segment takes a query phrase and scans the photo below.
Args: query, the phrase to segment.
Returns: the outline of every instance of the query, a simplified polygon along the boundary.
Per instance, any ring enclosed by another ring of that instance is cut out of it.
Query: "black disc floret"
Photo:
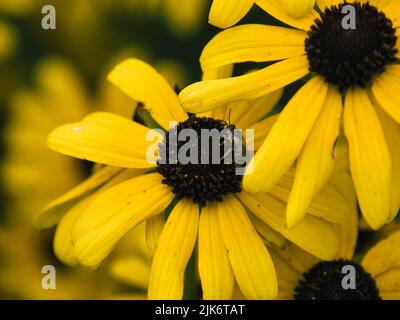
[[[197,117],[192,115],[185,121],[181,122],[174,127],[170,129],[164,140],[159,146],[159,156],[157,171],[166,178],[162,182],[172,188],[172,191],[178,199],[184,197],[189,198],[195,203],[202,207],[206,205],[208,201],[222,201],[224,196],[241,191],[241,187],[242,175],[237,174],[236,169],[245,166],[237,163],[233,145],[232,138],[235,127],[222,120],[218,120],[206,117]],[[179,158],[179,151],[185,144],[185,151],[192,142],[189,137],[180,142],[177,138],[183,129],[191,129],[196,133],[198,140],[194,147],[197,148],[197,163],[182,163]],[[202,139],[201,129],[211,130],[215,129],[219,132],[225,134],[230,132],[229,138],[222,134],[217,143],[211,139]],[[219,156],[219,163],[212,162],[213,158],[213,154]],[[224,157],[231,152],[231,161],[224,161]],[[207,157],[209,161],[204,161]]]
[[[396,31],[391,20],[382,12],[367,2],[362,4],[358,2],[350,4],[345,2],[339,5],[327,8],[315,22],[311,28],[305,41],[305,48],[309,63],[309,70],[324,77],[326,82],[337,85],[341,93],[345,92],[349,87],[356,86],[364,88],[370,84],[373,76],[385,72],[385,66],[396,61]],[[346,4],[354,7],[355,16],[349,18],[341,10]],[[351,20],[345,19],[353,19],[356,24],[351,25]]]
[[[298,283],[294,291],[294,298],[297,300],[380,300],[379,292],[375,281],[370,274],[366,272],[364,268],[356,262],[341,259],[333,261],[322,261],[313,266],[310,270],[306,272]],[[344,277],[349,276],[348,270],[343,271],[343,266],[350,266],[354,267],[355,274],[354,283],[354,288],[348,287],[344,287],[343,282]]]

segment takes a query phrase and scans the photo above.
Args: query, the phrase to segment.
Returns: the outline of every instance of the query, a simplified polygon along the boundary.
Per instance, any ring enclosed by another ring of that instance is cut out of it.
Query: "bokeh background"
[[[106,110],[130,116],[135,106],[133,102],[104,81],[108,71],[118,62],[127,57],[141,58],[155,66],[172,84],[181,88],[201,78],[201,71],[198,61],[202,48],[219,30],[207,23],[207,16],[212,0],[0,0],[0,249],[0,299],[96,299],[123,298],[138,299],[144,297],[148,274],[148,259],[142,226],[127,237],[101,269],[95,272],[78,268],[73,269],[62,265],[53,254],[52,243],[54,231],[50,230],[40,233],[32,228],[32,216],[46,204],[84,179],[91,171],[91,164],[57,154],[47,149],[45,141],[48,133],[62,123],[80,120],[87,113],[99,110]],[[57,290],[44,290],[41,285],[43,265],[55,265],[57,272]],[[43,16],[41,12],[43,5],[53,5],[56,9],[56,30],[43,30],[41,26]],[[243,22],[278,24],[278,22],[255,6]],[[301,81],[287,88],[275,111],[278,111],[300,85]],[[234,70],[238,73],[257,67],[252,64],[244,64]],[[362,236],[361,250],[372,238],[366,230]],[[127,266],[136,271],[126,275]]]

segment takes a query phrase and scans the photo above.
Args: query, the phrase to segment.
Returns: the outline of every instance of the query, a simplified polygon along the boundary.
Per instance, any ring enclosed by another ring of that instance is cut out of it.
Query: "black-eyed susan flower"
[[[398,0],[380,1],[317,1],[321,14],[314,11],[301,18],[292,18],[285,11],[281,0],[261,0],[256,3],[271,15],[294,28],[252,24],[239,26],[223,31],[207,44],[200,59],[204,71],[245,61],[280,61],[254,73],[226,79],[200,82],[186,88],[179,94],[183,107],[190,112],[200,112],[212,109],[220,104],[245,99],[253,99],[289,84],[308,75],[306,84],[297,92],[284,109],[255,157],[253,174],[244,177],[243,186],[248,192],[266,192],[280,179],[284,172],[297,161],[296,176],[287,211],[287,222],[289,227],[300,221],[313,196],[330,176],[333,166],[331,154],[343,119],[344,129],[349,145],[350,168],[361,210],[368,224],[375,229],[392,220],[397,213],[400,203],[400,177],[399,122],[400,84],[399,47],[400,8]],[[343,7],[350,4],[354,11],[352,17]],[[348,19],[354,19],[356,29],[347,27]]]
[[[293,180],[293,172],[289,170],[270,193],[254,195],[241,191],[240,179],[235,172],[237,162],[206,165],[189,163],[149,162],[146,154],[154,143],[145,139],[151,128],[110,113],[95,113],[86,117],[82,122],[69,124],[59,127],[49,136],[48,143],[51,148],[65,154],[107,165],[103,170],[147,170],[147,173],[123,181],[96,195],[89,205],[80,209],[80,214],[65,236],[67,246],[73,246],[72,254],[82,265],[97,268],[124,235],[141,222],[146,221],[147,241],[152,260],[149,282],[149,298],[182,299],[184,285],[183,278],[186,266],[197,241],[198,245],[198,263],[204,299],[226,299],[231,297],[235,281],[248,299],[272,299],[278,294],[274,266],[262,239],[256,229],[273,239],[275,233],[280,235],[321,259],[333,259],[342,248],[341,233],[345,224],[355,212],[355,206],[331,184],[326,185],[312,203],[305,218],[291,230],[286,230],[284,216],[285,206]],[[141,118],[148,126],[157,124],[168,131],[171,120],[178,123],[172,128],[215,129],[230,128],[234,125],[238,128],[254,128],[255,147],[263,140],[275,118],[260,120],[273,106],[280,96],[280,91],[251,101],[255,104],[263,104],[263,108],[250,108],[250,102],[242,101],[236,106],[223,106],[207,114],[189,115],[183,110],[174,91],[154,69],[140,60],[128,59],[116,67],[109,75],[109,79],[131,97],[140,102],[149,113]],[[51,225],[57,217],[57,207],[68,205],[68,201],[89,190],[98,189],[98,177],[92,177],[76,190],[54,202],[50,209],[37,217],[38,225]],[[213,78],[231,74],[228,67],[214,72],[206,73],[204,78]]]
[[[271,250],[271,255],[277,268],[278,281],[280,298],[285,299],[310,300],[375,300],[379,299],[390,300],[396,300],[400,298],[400,254],[399,250],[400,238],[400,231],[393,233],[370,248],[363,258],[359,261],[351,257],[342,258],[331,261],[323,261],[319,260],[293,245],[282,250]]]
[[[222,28],[228,28],[239,22],[249,11],[253,5],[258,2],[255,0],[213,0],[209,15],[209,23]],[[315,3],[315,0],[284,0],[286,1],[281,1],[285,12],[291,16],[297,18],[301,17],[309,13],[312,9]]]

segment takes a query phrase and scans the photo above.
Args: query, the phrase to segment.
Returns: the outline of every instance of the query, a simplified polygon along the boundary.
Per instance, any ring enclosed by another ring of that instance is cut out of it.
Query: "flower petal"
[[[228,258],[227,251],[220,233],[220,226],[218,220],[218,206],[214,203],[210,203],[203,209],[200,216],[199,227],[198,249],[199,259],[198,263],[203,292],[203,298],[206,300],[226,300],[231,299],[235,283],[232,269]]]
[[[218,216],[220,228],[225,245],[228,251],[228,256],[239,287],[247,299],[274,299],[277,295],[277,282],[275,269],[270,256],[266,248],[251,223],[244,208],[236,198],[232,196],[227,196],[222,203],[218,203]]]
[[[148,250],[151,257],[154,257],[160,236],[164,227],[165,223],[165,219],[164,214],[160,214],[156,216],[147,220],[146,223],[146,237]]]
[[[360,207],[363,214],[368,223],[373,229],[377,229],[386,223],[390,215],[392,204],[390,188],[392,175],[392,165],[389,151],[382,127],[375,110],[369,99],[365,90],[361,89],[351,89],[347,94],[345,103],[344,120],[344,126],[345,132],[349,145],[349,151],[350,167],[357,194]]]
[[[253,5],[255,0],[213,0],[209,15],[209,23],[220,28],[227,28],[237,23],[246,15]]]
[[[313,199],[324,185],[326,184],[330,177],[334,167],[333,152],[335,142],[338,136],[341,116],[342,102],[341,96],[334,87],[330,86],[328,92],[325,103],[309,135],[297,162],[295,179],[288,203],[287,214],[287,223],[290,229],[303,218]]]
[[[377,107],[376,110],[385,135],[386,141],[387,141],[391,157],[393,174],[392,179],[391,193],[392,203],[391,213],[387,222],[391,222],[396,216],[399,210],[400,204],[400,125],[391,118],[379,107]]]
[[[146,137],[149,129],[137,123],[120,116],[111,113],[101,112],[97,112],[86,117],[82,122],[69,124],[61,126],[54,130],[50,135],[48,139],[48,144],[50,148],[56,151],[78,158],[109,165],[130,168],[148,168],[154,166],[146,158],[146,154],[151,142],[147,141]]]
[[[58,259],[68,266],[77,266],[79,261],[75,258],[73,250],[74,250],[72,242],[72,231],[74,227],[76,222],[84,211],[89,207],[93,199],[90,197],[79,202],[68,211],[61,219],[57,227],[54,238],[53,245],[54,252]]]
[[[388,66],[386,72],[376,77],[373,82],[372,88],[372,92],[374,97],[382,108],[398,123],[400,123],[400,65],[392,65]]]
[[[256,4],[259,6],[269,14],[275,18],[286,24],[299,29],[303,30],[308,31],[313,24],[315,19],[319,17],[318,13],[314,10],[304,16],[300,18],[296,18],[290,15],[285,7],[284,1],[280,0],[256,0]]]
[[[285,225],[285,216],[286,208],[284,203],[269,194],[260,193],[255,195],[245,192],[241,192],[238,196],[242,203],[253,213],[264,222],[300,247],[315,256],[325,260],[330,260],[336,257],[339,246],[339,238],[336,226],[323,220],[307,214],[298,224],[291,229],[287,229]]]
[[[34,217],[33,222],[34,226],[40,230],[46,228],[48,228],[56,224],[64,213],[76,203],[82,196],[86,195],[99,187],[123,170],[120,168],[107,166],[100,169],[88,178],[74,188],[53,201],[44,208]]]
[[[178,101],[176,94],[165,79],[152,67],[143,61],[136,59],[127,59],[115,67],[108,76],[108,80],[121,89],[126,94],[137,101],[144,103],[145,108],[149,111],[156,122],[160,124],[163,128],[168,129],[170,121],[176,121],[180,122],[187,119],[187,115],[183,110]]]
[[[190,200],[182,199],[173,209],[161,234],[158,247],[155,253],[151,269],[148,294],[148,299],[181,299],[183,295],[184,283],[184,275],[186,267],[195,245],[197,234],[199,215],[199,207]]]
[[[400,231],[398,231],[393,233],[388,237],[386,239],[382,240],[369,250],[365,256],[362,261],[362,266],[374,277],[375,277],[393,268],[400,268]]]
[[[276,122],[279,116],[279,114],[275,114],[277,115],[270,116],[261,121],[257,122],[256,124],[252,125],[250,129],[254,129],[254,146],[255,150],[258,150],[262,145],[272,129]]]
[[[169,187],[161,183],[163,177],[156,173],[141,176],[121,183],[100,194],[93,202],[87,211],[83,213],[75,225],[73,232],[72,239],[75,246],[74,253],[77,258],[82,265],[94,268],[98,267],[104,258],[108,255],[119,240],[131,229],[141,222],[158,214],[164,210],[172,200],[173,196]]]
[[[289,15],[295,18],[300,18],[310,14],[313,9],[315,2],[315,0],[285,0],[284,2],[283,0],[284,6],[284,7]]]
[[[348,222],[349,214],[351,207],[346,199],[333,184],[327,182],[316,195],[307,209],[307,213],[314,216],[336,224],[346,223]],[[291,192],[294,179],[294,170],[289,170],[278,182],[271,190],[270,194],[282,202],[287,204]]]
[[[225,30],[216,35],[205,47],[200,58],[201,65],[203,70],[207,70],[236,63],[250,61],[256,62],[275,61],[298,56],[305,54],[305,49],[304,44],[306,33],[302,31],[281,27],[256,24],[247,24]]]
[[[226,111],[225,115],[224,120],[230,123],[234,123],[237,128],[246,129],[250,129],[254,126],[263,118],[273,109],[280,99],[283,93],[283,88],[278,90],[257,99],[248,101],[243,101],[230,104],[226,106]]]
[[[269,191],[273,185],[277,183],[282,176],[290,167],[296,159],[300,152],[318,115],[324,104],[328,88],[323,79],[319,77],[315,77],[306,83],[295,95],[280,114],[276,122],[268,136],[247,168],[253,172],[247,172],[243,180],[243,186],[245,190],[253,193]]]
[[[240,76],[227,79],[211,80],[194,83],[182,90],[179,96],[181,102],[185,110],[189,112],[196,113],[204,112],[218,107],[226,103],[243,100],[257,98],[277,90],[299,79],[308,74],[308,60],[303,54],[302,56],[290,58],[267,67],[262,70]]]

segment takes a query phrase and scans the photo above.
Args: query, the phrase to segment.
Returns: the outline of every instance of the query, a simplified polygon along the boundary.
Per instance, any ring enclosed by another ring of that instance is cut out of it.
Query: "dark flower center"
[[[234,131],[235,127],[221,120],[216,120],[211,118],[190,116],[187,120],[170,129],[164,140],[159,146],[158,172],[166,178],[162,182],[169,185],[177,198],[189,198],[201,207],[205,206],[208,201],[222,201],[224,196],[241,191],[242,176],[237,174],[236,169],[245,166],[239,163],[235,146]],[[197,140],[189,137],[182,139],[181,135],[184,129],[190,129],[191,132],[196,134]],[[182,160],[182,154],[196,160],[188,163]],[[213,135],[208,137],[207,132]],[[243,146],[242,139],[239,143]],[[241,153],[245,152],[243,147]]]
[[[390,19],[376,8],[368,3],[362,4],[357,2],[350,5],[354,8],[355,15],[348,11],[342,12],[342,8],[349,4],[345,3],[327,8],[315,22],[308,34],[305,44],[310,70],[324,77],[326,82],[337,85],[342,93],[352,86],[365,87],[370,84],[373,76],[384,72],[386,65],[395,61],[396,49],[396,31]],[[351,24],[351,18],[356,24]]]
[[[379,291],[374,280],[370,274],[366,272],[360,264],[342,259],[334,261],[322,261],[313,266],[309,271],[304,274],[302,278],[298,283],[295,289],[294,296],[296,300],[376,300],[381,299],[379,295]],[[348,265],[355,270],[353,283],[348,277],[352,275],[352,270],[342,268]],[[354,288],[350,287],[354,284]]]

